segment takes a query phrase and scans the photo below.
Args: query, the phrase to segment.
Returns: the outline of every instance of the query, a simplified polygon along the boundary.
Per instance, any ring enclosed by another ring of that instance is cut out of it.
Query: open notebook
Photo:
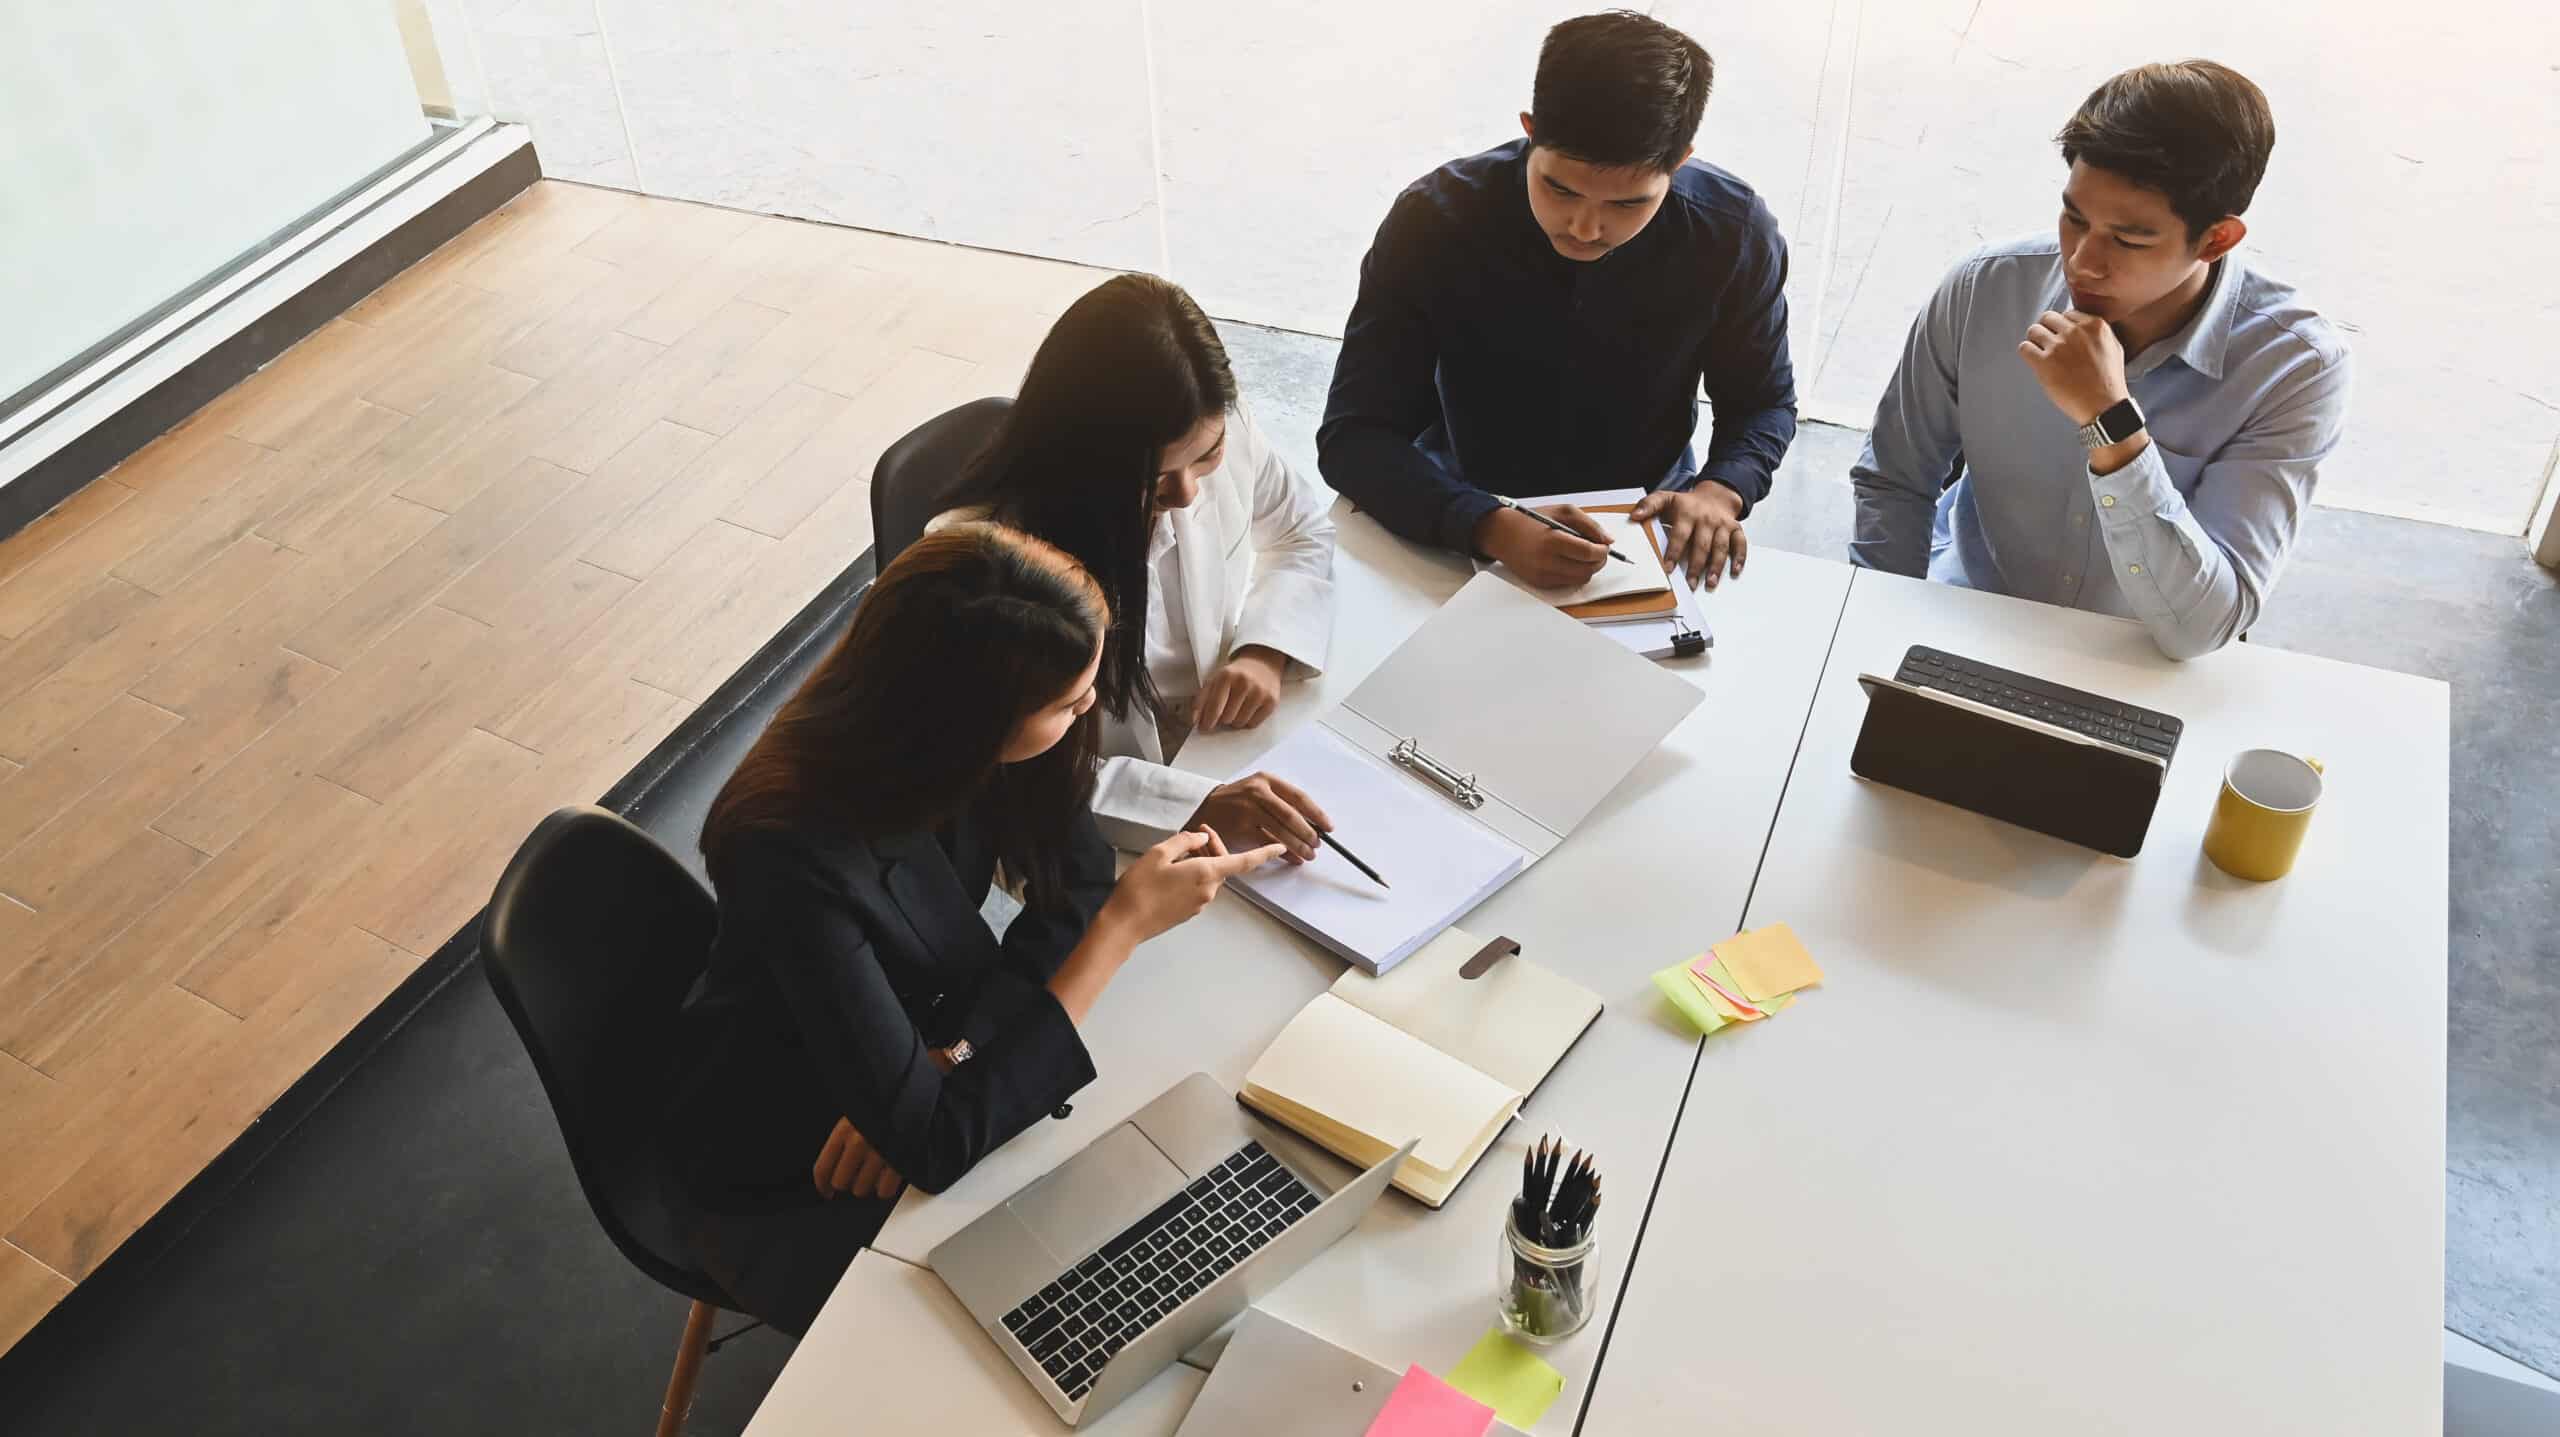
[[[1669,578],[1643,526],[1624,510],[1593,513],[1591,517],[1608,533],[1608,542],[1615,551],[1630,556],[1627,562],[1610,559],[1584,584],[1545,589],[1531,584],[1508,566],[1496,564],[1489,569],[1516,587],[1559,609],[1575,610],[1604,601],[1646,595],[1668,596]],[[1612,623],[1646,616],[1641,613],[1619,613],[1613,605],[1610,613],[1574,613],[1586,623]],[[1659,611],[1669,611],[1673,606],[1666,596]]]
[[[1350,969],[1297,1015],[1249,1070],[1239,1096],[1247,1105],[1350,1162],[1365,1166],[1391,1154],[1408,1140],[1420,1141],[1393,1178],[1394,1185],[1436,1210],[1484,1155],[1520,1106],[1603,1010],[1597,995],[1513,953],[1466,976],[1486,944],[1454,927],[1443,932],[1395,972],[1378,978]]]
[[[1391,887],[1379,888],[1330,848],[1303,866],[1273,865],[1233,880],[1230,888],[1341,957],[1375,973],[1390,969],[1560,842],[1702,698],[1696,685],[1653,666],[1493,575],[1477,575],[1336,707],[1287,737],[1246,770],[1266,770],[1306,790],[1333,820],[1335,838],[1380,872]]]

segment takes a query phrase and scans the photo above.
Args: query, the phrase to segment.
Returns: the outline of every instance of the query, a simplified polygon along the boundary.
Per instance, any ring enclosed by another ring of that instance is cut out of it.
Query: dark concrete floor
[[[0,1358],[0,1430],[13,1434],[611,1432],[645,1431],[655,1413],[685,1306],[623,1263],[587,1213],[530,1066],[476,968],[466,968],[391,1036],[238,1186],[212,1203],[160,1261]],[[2255,641],[2446,678],[2454,685],[2451,1083],[2447,1325],[2546,1372],[2560,1373],[2560,941],[2550,929],[2560,871],[2560,810],[2547,802],[2553,744],[2536,736],[2560,698],[2560,582],[2527,562],[2517,541],[2322,510]],[[1334,350],[1329,340],[1225,327],[1249,401],[1284,454],[1307,466]],[[1764,545],[1837,556],[1848,534],[1847,468],[1856,432],[1808,425],[1752,533]],[[819,651],[813,642],[633,808],[634,816],[687,857],[709,796]],[[739,1432],[789,1352],[786,1340],[759,1329],[708,1362],[691,1432]]]

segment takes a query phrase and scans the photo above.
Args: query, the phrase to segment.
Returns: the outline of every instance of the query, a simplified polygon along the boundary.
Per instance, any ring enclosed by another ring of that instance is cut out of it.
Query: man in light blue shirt
[[[2252,270],[2235,252],[2274,138],[2266,98],[2246,77],[2213,62],[2191,61],[2125,71],[2098,88],[2057,137],[2069,171],[2057,236],[1990,245],[1957,264],[1918,316],[1852,478],[1858,505],[1851,559],[1865,566],[2140,620],[2163,652],[2180,660],[2209,653],[2247,632],[2277,582],[2324,460],[2342,431],[2350,369],[2345,344],[2287,285]]]

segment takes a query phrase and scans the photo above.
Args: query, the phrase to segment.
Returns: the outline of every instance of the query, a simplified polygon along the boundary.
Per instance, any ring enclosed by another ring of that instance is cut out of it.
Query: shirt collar
[[[1147,558],[1150,563],[1157,563],[1174,547],[1176,540],[1171,512],[1165,512],[1155,516],[1152,524]]]
[[[2159,351],[2158,359],[2143,367],[2145,372],[2174,357],[2208,379],[2221,379],[2242,277],[2241,264],[2237,256],[2227,255],[2212,265],[2207,290],[2199,307],[2182,328],[2153,347]]]

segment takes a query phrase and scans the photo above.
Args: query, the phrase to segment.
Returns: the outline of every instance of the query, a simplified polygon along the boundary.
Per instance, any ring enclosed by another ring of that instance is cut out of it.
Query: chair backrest
[[[1013,401],[1004,397],[973,400],[926,421],[889,446],[875,464],[870,491],[877,570],[885,570],[894,558],[917,539],[935,516],[962,503],[967,468],[992,438]]]
[[[705,967],[717,924],[714,898],[686,868],[645,832],[615,814],[588,806],[554,812],[526,839],[496,887],[484,921],[483,966],[547,1093],[585,1196],[607,1234],[628,1259],[658,1282],[690,1297],[732,1306],[690,1257],[683,1236],[691,1214],[669,1177],[654,1133],[666,1098],[682,1002]]]

